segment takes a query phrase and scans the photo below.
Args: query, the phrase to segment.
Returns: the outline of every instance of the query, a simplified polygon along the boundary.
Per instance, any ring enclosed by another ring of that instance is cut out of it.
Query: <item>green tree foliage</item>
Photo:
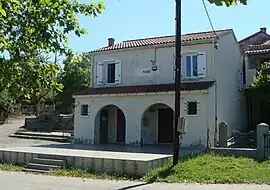
[[[91,16],[95,17],[104,10],[104,4],[100,2],[96,3],[92,2],[87,4],[80,3],[79,0],[0,0],[0,84],[0,94],[14,96],[11,98],[16,98],[23,93],[26,97],[31,98],[33,102],[37,102],[44,96],[43,91],[49,88],[55,88],[59,90],[60,85],[49,77],[46,77],[45,72],[54,73],[59,71],[59,68],[51,63],[38,62],[40,54],[45,55],[52,52],[57,52],[61,54],[70,54],[71,52],[68,46],[68,34],[73,33],[79,37],[87,32],[85,29],[80,27],[77,15]]]
[[[64,67],[64,72],[62,73],[60,82],[64,85],[63,91],[57,95],[57,101],[62,104],[62,107],[67,110],[68,109],[73,106],[73,101],[72,94],[76,92],[85,88],[89,87],[91,82],[91,57],[89,53],[83,53],[81,54],[77,54],[72,57],[72,56],[69,57],[63,61]]]
[[[239,3],[246,5],[248,0],[207,0],[211,3],[213,3],[217,5],[218,6],[223,6],[225,4],[226,6],[230,6],[237,5]]]
[[[19,80],[17,84],[20,84],[18,86],[22,91],[28,99],[30,99],[35,106],[36,109],[41,100],[45,100],[46,96],[47,96],[52,93],[52,91],[58,92],[62,91],[63,87],[62,83],[58,83],[58,80],[57,75],[61,73],[63,71],[62,70],[59,65],[53,62],[49,61],[49,59],[43,55],[39,55],[33,60],[30,63],[26,62],[23,65],[22,71],[20,77],[23,80]],[[36,111],[37,115],[39,114],[39,110],[37,108]],[[20,83],[19,83],[20,81],[24,81]]]
[[[259,72],[258,72],[254,82],[252,86],[252,89],[253,91],[259,99],[269,102],[270,100],[270,63],[268,62],[264,62],[266,63],[261,64],[261,67]]]
[[[22,54],[28,55],[41,49],[49,52],[53,52],[57,51],[63,53],[67,53],[69,49],[67,45],[67,33],[73,32],[78,36],[86,34],[86,30],[80,27],[78,19],[76,15],[79,14],[89,16],[97,16],[104,8],[103,3],[97,3],[83,4],[76,0],[0,0],[0,28],[1,34],[0,39],[0,50],[7,50],[12,57],[16,57]]]
[[[72,32],[79,36],[86,34],[86,30],[80,27],[77,15],[79,14],[87,16],[96,16],[104,10],[104,3],[95,3],[83,4],[76,0],[0,0],[0,56],[2,54],[1,65],[6,64],[7,60],[9,65],[14,65],[14,69],[20,70],[25,62],[29,64],[35,64],[35,57],[37,56],[37,52],[45,54],[52,52],[58,52],[61,54],[67,54],[71,52],[68,46],[68,40],[67,35]],[[1,72],[0,80],[4,78],[9,78],[8,72]],[[10,80],[3,80],[3,86],[10,86]],[[16,74],[20,72],[12,72],[13,78],[21,79]],[[5,88],[0,88],[0,92]]]

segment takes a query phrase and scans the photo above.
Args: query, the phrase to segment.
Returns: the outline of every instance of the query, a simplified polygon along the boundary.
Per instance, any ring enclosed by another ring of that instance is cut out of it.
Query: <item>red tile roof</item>
[[[126,86],[111,87],[101,88],[87,88],[76,93],[73,95],[90,95],[109,94],[118,94],[133,93],[137,93],[158,92],[165,92],[174,91],[175,86],[174,82],[170,84],[164,84],[146,85]],[[181,83],[181,90],[185,91],[198,90],[204,90],[210,88],[214,83],[214,81],[203,81],[199,82]]]
[[[108,46],[97,49],[92,52],[98,52],[114,50],[129,48],[139,47],[144,46],[158,45],[165,44],[170,44],[175,43],[175,35],[171,35],[173,36],[165,36],[148,38],[142,39],[130,40],[121,42],[116,44],[112,46]],[[182,42],[200,40],[209,39],[213,38],[217,35],[219,35],[217,36],[231,32],[232,32],[232,29],[227,29],[223,30],[219,30],[214,32],[212,31],[203,32],[195,33],[191,33],[182,35]]]
[[[251,50],[245,51],[245,54],[258,54],[269,53],[270,51],[270,49],[260,49],[256,50]]]

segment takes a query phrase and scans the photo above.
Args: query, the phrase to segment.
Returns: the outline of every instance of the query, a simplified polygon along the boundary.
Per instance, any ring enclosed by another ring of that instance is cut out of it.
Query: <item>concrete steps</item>
[[[52,170],[62,169],[66,167],[66,164],[64,160],[61,160],[53,157],[53,155],[40,155],[39,157],[33,158],[33,160],[29,163],[27,165],[24,171],[27,172],[44,173],[48,172]]]

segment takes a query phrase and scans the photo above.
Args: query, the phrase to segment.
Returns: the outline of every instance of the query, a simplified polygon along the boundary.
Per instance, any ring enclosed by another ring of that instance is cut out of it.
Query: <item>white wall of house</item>
[[[116,86],[137,85],[153,84],[168,83],[174,83],[174,60],[175,48],[170,46],[164,47],[158,47],[152,47],[142,47],[134,49],[127,49],[114,51],[95,53],[93,57],[93,81],[92,87]],[[211,53],[212,45],[210,40],[208,43],[187,45],[183,46],[183,56],[182,61],[185,63],[186,61],[186,55],[190,55],[205,54],[199,56],[198,61],[198,70],[200,70],[200,64],[205,70],[205,75],[200,78],[193,78],[193,80],[213,80],[213,75],[211,57],[212,57]],[[120,81],[115,84],[107,84],[108,74],[108,62],[113,62],[115,61],[118,63],[117,66],[118,73],[120,73]],[[183,80],[191,80],[186,78],[185,74],[186,68],[184,63],[182,69]],[[153,60],[158,69],[157,72],[151,71],[153,64]],[[100,82],[101,79],[104,83],[102,85]],[[147,73],[150,69],[151,73]]]
[[[222,36],[219,42],[219,47],[217,50],[213,49],[215,55],[213,58],[215,74],[217,91],[217,109],[218,123],[224,121],[228,123],[229,129],[229,134],[231,136],[232,130],[236,130],[241,131],[247,129],[246,120],[246,102],[245,98],[244,91],[239,91],[239,72],[237,71],[242,71],[243,63],[241,53],[238,44],[233,34]]]
[[[215,49],[212,39],[206,43],[197,44],[183,45],[182,76],[183,82],[216,80],[216,84],[207,90],[207,94],[200,92],[184,92],[181,101],[181,114],[185,114],[185,103],[188,101],[199,101],[199,116],[191,116],[181,115],[186,117],[188,123],[187,134],[183,135],[182,146],[188,147],[206,143],[206,138],[207,128],[209,130],[211,145],[214,145],[213,141],[214,137],[217,138],[216,124],[222,121],[227,122],[230,128],[227,134],[231,135],[232,130],[242,130],[246,128],[246,116],[244,91],[239,92],[238,70],[242,70],[242,57],[236,40],[233,33],[230,33],[219,37],[219,48]],[[139,143],[142,137],[145,144],[153,144],[157,143],[157,131],[157,112],[145,112],[149,106],[158,103],[163,103],[174,109],[174,94],[170,94],[124,95],[118,96],[114,95],[106,96],[76,96],[75,121],[75,137],[85,139],[92,143],[99,143],[99,130],[94,128],[95,124],[99,125],[96,116],[101,108],[108,105],[115,105],[123,111],[126,119],[126,144]],[[92,76],[93,87],[123,86],[134,85],[148,85],[174,82],[174,47],[154,46],[156,47],[147,47],[95,53],[93,57]],[[202,77],[188,78],[186,74],[186,56],[194,55],[198,55],[198,64],[203,66],[197,70],[203,74]],[[108,77],[107,64],[111,62],[117,62],[115,68],[117,76],[114,84],[107,84]],[[80,116],[80,104],[89,104],[89,116]],[[149,119],[149,125],[146,127],[142,126],[142,116],[144,113]],[[115,130],[110,130],[109,143],[115,143]],[[148,72],[153,65],[153,61],[158,69],[156,72],[152,71]],[[116,122],[109,127],[116,128]],[[217,116],[217,123],[214,121]],[[203,72],[202,67],[206,68]]]
[[[142,125],[142,119],[146,110],[152,105],[157,104],[164,104],[174,109],[174,93],[161,93],[159,94],[147,94],[123,96],[117,95],[108,97],[102,96],[94,96],[96,97],[84,96],[76,97],[75,118],[75,132],[74,134],[75,138],[83,139],[90,143],[96,142],[99,134],[95,133],[95,121],[100,109],[108,105],[115,105],[123,111],[126,121],[126,144],[136,144],[140,143],[142,137],[147,137],[144,141],[145,144],[157,144],[157,117],[155,116],[155,112],[150,114],[146,112],[146,115],[150,117],[151,123],[146,129]],[[181,116],[185,116],[187,119],[187,133],[183,137],[181,145],[185,147],[197,146],[201,145],[205,146],[206,144],[207,129],[214,125],[213,108],[214,101],[210,98],[213,93],[212,88],[204,91],[186,91],[182,93],[181,106]],[[188,101],[194,101],[194,100],[198,102],[198,115],[194,116],[187,116],[186,103]],[[80,105],[84,104],[89,104],[89,116],[80,116]],[[213,141],[213,130],[210,128],[210,140]],[[115,127],[110,124],[109,127]],[[152,120],[151,121],[151,117],[156,119]]]

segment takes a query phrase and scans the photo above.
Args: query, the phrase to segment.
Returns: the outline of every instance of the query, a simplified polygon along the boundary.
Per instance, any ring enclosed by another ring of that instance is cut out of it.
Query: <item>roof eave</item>
[[[93,51],[88,53],[90,53],[94,56],[95,55],[100,55],[100,54],[116,52],[123,51],[129,51],[143,49],[159,48],[174,47],[175,45],[175,43],[164,43],[166,44],[149,45],[145,46],[141,46],[129,48],[124,48],[112,50],[100,51]],[[201,44],[212,43],[212,39],[215,37],[210,37],[206,39],[193,40],[185,41],[182,42],[182,46],[186,46],[195,45]]]

